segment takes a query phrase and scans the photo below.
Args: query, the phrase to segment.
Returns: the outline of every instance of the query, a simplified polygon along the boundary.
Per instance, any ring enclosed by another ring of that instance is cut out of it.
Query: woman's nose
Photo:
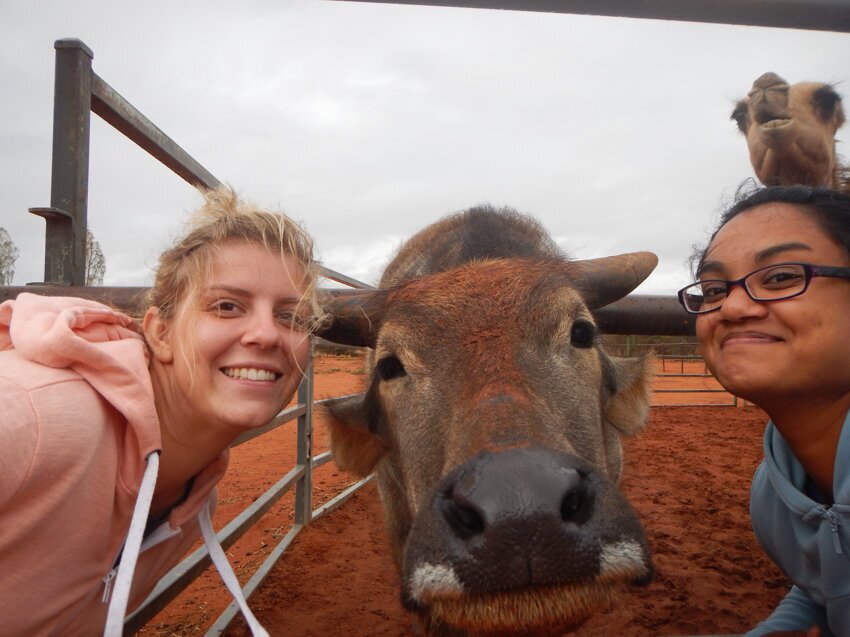
[[[281,328],[280,324],[272,313],[255,312],[251,318],[242,337],[242,343],[246,345],[256,345],[265,348],[278,346],[281,339]]]
[[[739,320],[743,318],[757,317],[763,315],[766,311],[764,303],[752,299],[742,284],[730,287],[719,311],[722,317],[731,320]]]

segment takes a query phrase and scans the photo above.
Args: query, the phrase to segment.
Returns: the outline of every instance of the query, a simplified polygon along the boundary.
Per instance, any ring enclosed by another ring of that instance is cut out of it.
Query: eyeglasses
[[[850,267],[821,266],[804,263],[781,263],[760,268],[737,280],[706,279],[687,286],[678,292],[678,299],[686,311],[692,314],[701,314],[718,311],[734,286],[741,286],[752,300],[760,302],[769,302],[787,299],[801,295],[807,290],[813,277],[830,277],[850,279]]]

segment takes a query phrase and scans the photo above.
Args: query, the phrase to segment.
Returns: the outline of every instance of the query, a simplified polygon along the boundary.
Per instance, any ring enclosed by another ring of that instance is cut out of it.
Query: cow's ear
[[[653,367],[653,358],[649,356],[634,358],[625,358],[609,357],[614,378],[615,392],[609,399],[605,409],[605,419],[625,436],[634,435],[643,429],[649,412],[652,387]]]
[[[364,478],[373,472],[375,466],[387,450],[382,440],[372,431],[374,424],[370,423],[372,409],[368,408],[369,394],[361,394],[331,400],[323,405],[329,417],[329,425],[331,437],[331,447],[335,462],[339,468]]]

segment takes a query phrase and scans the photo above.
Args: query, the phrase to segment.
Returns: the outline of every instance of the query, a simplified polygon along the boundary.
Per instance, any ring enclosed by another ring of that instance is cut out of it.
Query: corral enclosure
[[[683,408],[675,403],[717,400],[729,404],[729,395],[656,393],[647,431],[626,443],[623,487],[645,525],[654,554],[656,573],[653,583],[626,596],[620,607],[594,619],[577,633],[580,637],[615,635],[634,637],[740,633],[766,615],[788,588],[787,581],[759,548],[747,522],[749,480],[761,456],[761,434],[767,417],[755,407],[708,406]],[[300,637],[372,636],[409,637],[411,620],[399,603],[397,578],[389,556],[376,489],[371,484],[331,514],[314,523],[299,536],[252,599],[252,606],[272,634]],[[262,491],[268,480],[268,467],[287,467],[294,458],[294,432],[284,428],[233,450],[233,464],[222,485],[217,527]],[[201,633],[229,601],[214,573],[207,573],[142,630],[143,635],[188,635]],[[292,516],[292,503],[279,507],[230,552],[237,572],[250,572],[272,549]],[[316,358],[316,398],[356,391],[364,383],[360,357],[321,355]],[[354,480],[330,464],[316,470],[313,478],[318,500],[327,500]],[[695,386],[693,377],[660,377],[656,385],[681,389]],[[317,416],[316,451],[327,446],[322,416]],[[685,359],[685,370],[699,372],[703,364]],[[238,620],[227,635],[248,635]],[[681,365],[672,358],[666,364],[668,373]]]
[[[762,558],[749,533],[746,518],[746,490],[760,452],[760,431],[764,416],[755,409],[662,407],[655,408],[647,435],[627,447],[625,487],[645,521],[657,556],[658,577],[645,596],[638,594],[623,608],[588,625],[584,634],[662,635],[739,631],[769,610],[786,585]],[[266,607],[261,616],[277,634],[408,634],[407,618],[400,612],[391,579],[381,561],[383,547],[373,491],[365,491],[345,509],[321,521],[296,542],[293,553],[280,563],[262,592],[252,600],[252,606]],[[217,519],[218,529],[260,493],[256,485],[267,487],[295,461],[294,427],[286,427],[234,450],[234,465],[222,489],[222,500]],[[192,634],[209,624],[225,605],[215,574],[207,575],[144,630],[155,634]],[[271,552],[292,520],[292,502],[271,514],[233,550],[241,575],[246,576]],[[717,391],[697,361],[678,360],[679,374],[692,373],[690,402],[729,399]],[[315,506],[320,504],[352,482],[328,464],[317,470],[314,479]],[[341,392],[322,388],[322,377],[351,376],[344,383],[357,383],[360,374],[336,360],[318,360],[318,399]],[[678,380],[661,377],[658,385],[657,404],[684,399]],[[378,608],[370,606],[379,582],[388,594]],[[353,523],[366,521],[368,546]],[[325,450],[320,420],[316,451]],[[353,559],[364,555],[373,559],[355,563]],[[385,569],[371,572],[369,564]],[[345,549],[354,549],[350,562]],[[343,605],[341,600],[350,600],[354,607]],[[663,361],[660,373],[669,372]],[[717,537],[717,551],[711,546]]]

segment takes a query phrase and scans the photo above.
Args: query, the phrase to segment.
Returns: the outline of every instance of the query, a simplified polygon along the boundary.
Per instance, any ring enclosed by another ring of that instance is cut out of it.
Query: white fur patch
[[[627,540],[603,546],[600,555],[600,576],[606,576],[627,575],[631,576],[646,572],[647,568],[641,546],[637,542]]]
[[[410,579],[410,591],[413,598],[417,601],[422,602],[435,596],[444,597],[457,597],[463,593],[463,588],[452,568],[441,565],[426,564],[418,565]]]

